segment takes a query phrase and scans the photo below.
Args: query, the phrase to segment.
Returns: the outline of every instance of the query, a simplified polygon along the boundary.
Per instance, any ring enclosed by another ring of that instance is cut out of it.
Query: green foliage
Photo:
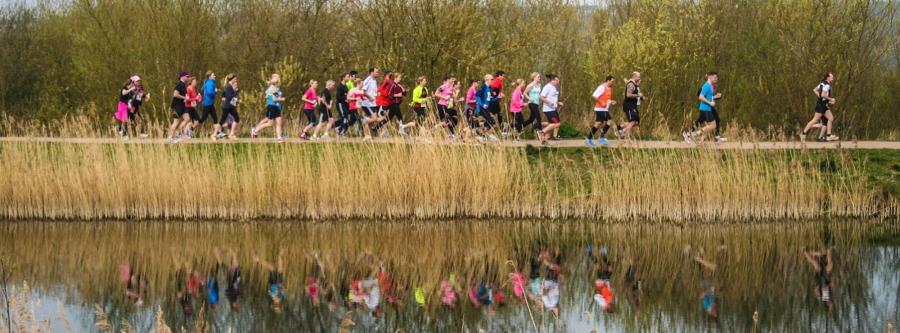
[[[502,68],[511,79],[525,78],[533,71],[558,73],[562,78],[561,92],[571,105],[566,121],[581,129],[592,121],[590,94],[603,76],[611,74],[619,78],[615,99],[621,100],[624,79],[633,71],[642,71],[647,99],[642,107],[645,132],[678,131],[695,118],[696,92],[707,70],[718,70],[721,74],[720,90],[726,95],[719,108],[727,124],[767,131],[773,129],[791,133],[811,116],[814,95],[810,92],[825,70],[836,72],[837,126],[843,137],[896,137],[900,122],[896,116],[900,75],[895,2],[874,0],[710,1],[654,0],[609,0],[594,8],[566,0],[380,0],[366,1],[344,0],[73,0],[57,3],[42,1],[33,6],[5,5],[0,14],[0,113],[6,116],[47,121],[86,114],[99,123],[110,124],[119,86],[132,74],[139,74],[153,97],[145,109],[152,118],[166,119],[172,87],[179,71],[186,70],[198,76],[212,69],[221,77],[232,72],[242,78],[245,117],[258,117],[264,78],[276,71],[293,71],[284,88],[290,111],[309,80],[335,79],[342,72],[378,66],[406,73],[407,80],[423,74],[435,80],[449,73],[468,80]]]

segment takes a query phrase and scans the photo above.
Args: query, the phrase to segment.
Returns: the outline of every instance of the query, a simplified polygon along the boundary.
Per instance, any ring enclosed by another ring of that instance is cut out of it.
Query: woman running
[[[190,121],[190,116],[185,111],[185,101],[187,98],[187,88],[186,86],[189,76],[187,72],[181,72],[178,80],[174,89],[171,105],[173,121],[170,126],[167,140],[173,143],[178,141],[180,134]]]
[[[131,112],[128,114],[129,122],[136,123],[137,128],[140,138],[143,139],[148,137],[145,131],[145,126],[143,117],[141,113],[142,104],[150,99],[150,94],[146,92],[142,84],[141,78],[135,74],[131,79],[135,87],[132,98],[130,101],[130,108]]]
[[[417,121],[421,123],[425,121],[429,94],[428,88],[426,86],[428,82],[426,76],[421,76],[416,79],[416,86],[413,90],[412,95],[412,100],[410,104],[416,114]]]
[[[269,81],[269,85],[265,92],[266,100],[267,101],[265,118],[258,123],[257,126],[251,129],[251,138],[256,138],[261,130],[273,125],[274,122],[278,144],[285,142],[282,128],[283,124],[282,119],[282,110],[285,99],[281,90],[281,79],[279,74],[272,74]]]
[[[813,118],[805,127],[801,134],[801,141],[805,141],[807,135],[810,129],[817,127],[821,128],[817,141],[822,142],[839,140],[839,137],[832,134],[832,129],[834,118],[831,107],[837,100],[831,97],[831,89],[834,78],[834,74],[830,72],[825,74],[821,82],[815,87],[814,92],[816,95],[816,100],[815,113]]]
[[[531,126],[533,131],[535,132],[535,137],[538,137],[539,131],[541,126],[540,115],[540,107],[541,103],[540,98],[540,93],[542,89],[541,78],[541,73],[535,72],[531,74],[532,81],[523,90],[527,92],[528,106],[530,113],[528,119],[524,122],[525,126]]]
[[[364,115],[361,120],[364,137],[364,141],[372,140],[371,130],[370,125],[381,120],[377,117],[377,112],[371,112],[369,108],[360,106],[367,97],[367,95],[363,89],[364,85],[358,84],[351,88],[348,93],[349,109],[351,113],[358,113],[359,108],[365,108]]]
[[[461,82],[460,82],[454,78],[451,78],[452,85],[450,97],[447,102],[446,118],[444,122],[450,133],[449,139],[453,140],[457,139],[456,129],[459,121],[459,117],[457,109],[457,105],[458,105],[466,101],[460,97],[461,89]]]
[[[593,140],[594,136],[598,130],[602,129],[601,133],[598,140],[600,144],[606,146],[609,142],[604,138],[611,125],[609,124],[614,124],[611,119],[609,108],[616,103],[612,98],[612,91],[615,80],[613,76],[609,75],[602,84],[599,85],[592,95],[596,101],[594,109],[595,113],[595,121],[585,142],[590,147],[597,147]]]
[[[189,139],[193,137],[193,129],[199,125],[199,115],[196,109],[197,105],[202,102],[203,97],[197,92],[197,79],[194,77],[190,77],[188,82],[189,82],[187,89],[187,98],[185,101],[185,107],[186,111],[190,116],[191,122],[185,129],[184,135]]]
[[[332,80],[327,80],[325,87],[318,96],[318,111],[319,115],[318,124],[314,131],[313,140],[317,140],[319,132],[324,127],[323,133],[321,137],[323,139],[328,139],[329,137],[328,132],[333,128],[335,121],[331,114],[331,110],[333,109],[333,102],[332,91],[336,83]]]
[[[211,135],[211,139],[215,140],[224,137],[225,133],[221,132],[221,127],[217,118],[217,113],[215,107],[215,103],[218,92],[215,73],[211,71],[207,71],[206,75],[206,79],[203,85],[203,91],[202,104],[203,106],[202,113],[199,119],[200,124],[204,123],[206,119],[211,118],[214,128],[213,134]]]
[[[225,128],[226,123],[230,122],[230,126],[228,138],[233,140],[237,138],[237,130],[240,120],[237,110],[237,106],[240,100],[238,84],[238,80],[235,74],[227,74],[222,100],[222,109],[223,113],[219,125],[220,128]]]
[[[525,82],[522,78],[515,81],[515,87],[511,97],[509,109],[515,120],[514,127],[515,131],[513,140],[516,142],[520,141],[520,137],[525,125],[525,120],[522,112],[525,106],[523,98],[522,90],[525,86]]]
[[[403,97],[407,94],[407,90],[400,84],[402,77],[402,73],[392,73],[391,78],[391,83],[389,90],[390,102],[388,116],[389,120],[393,120],[395,117],[398,121],[398,132],[402,135],[406,135],[406,129],[417,126],[415,122],[404,123],[403,116],[401,110],[401,105]]]
[[[465,115],[468,126],[467,133],[473,134],[479,127],[479,123],[477,117],[478,112],[477,93],[479,86],[478,80],[474,79],[469,79],[469,87],[466,94],[465,102],[466,104]]]
[[[117,105],[117,110],[114,117],[119,121],[119,133],[122,138],[126,140],[128,139],[128,130],[129,114],[131,111],[129,105],[134,96],[134,92],[136,89],[133,78],[129,78],[123,85],[120,91],[119,101]]]
[[[540,95],[540,99],[543,104],[543,111],[547,119],[548,125],[541,130],[539,134],[539,139],[542,144],[547,144],[548,134],[552,131],[556,131],[560,126],[560,117],[558,111],[559,107],[563,107],[563,103],[559,99],[559,92],[558,88],[560,81],[559,77],[554,74],[547,74],[548,84],[543,87]]]
[[[319,102],[316,90],[318,86],[318,82],[312,79],[309,83],[309,87],[303,95],[300,101],[304,102],[304,113],[308,120],[308,124],[301,130],[300,139],[307,140],[309,139],[307,132],[311,129],[315,128],[319,123],[315,113],[316,106]],[[313,137],[313,140],[317,140],[317,137]]]

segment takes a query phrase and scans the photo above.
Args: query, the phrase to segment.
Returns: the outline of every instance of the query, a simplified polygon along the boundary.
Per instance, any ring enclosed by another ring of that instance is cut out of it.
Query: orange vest
[[[597,99],[595,106],[596,109],[607,109],[607,106],[612,96],[612,89],[608,86],[606,86],[603,92]]]

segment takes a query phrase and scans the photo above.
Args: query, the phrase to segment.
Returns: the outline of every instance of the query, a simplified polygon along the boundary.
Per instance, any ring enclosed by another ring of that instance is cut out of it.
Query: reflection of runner
[[[605,247],[600,250],[599,256],[592,256],[594,263],[594,270],[596,273],[596,279],[593,284],[595,288],[593,297],[602,310],[609,312],[613,312],[615,307],[614,304],[614,294],[611,283],[613,271],[612,272],[613,267],[607,254],[607,250]]]
[[[225,291],[226,297],[230,304],[230,308],[235,312],[239,307],[238,299],[240,294],[240,290],[241,276],[236,252],[232,249],[229,252],[231,257],[231,261],[227,273],[227,278],[228,284]]]
[[[542,261],[545,268],[545,274],[541,291],[541,300],[547,310],[551,311],[555,318],[559,319],[559,301],[560,297],[559,282],[561,274],[561,268],[559,265],[560,254],[557,248],[552,255],[548,252],[544,252],[544,255]]]
[[[832,283],[831,274],[833,266],[832,257],[830,250],[824,250],[822,251],[804,251],[803,254],[808,263],[811,265],[815,272],[816,286],[816,293],[817,297],[826,307],[829,311],[832,310],[833,305],[832,300]]]
[[[698,254],[693,257],[693,261],[697,262],[702,284],[702,288],[703,290],[700,296],[701,306],[704,311],[711,319],[716,320],[718,319],[718,313],[716,303],[716,288],[713,279],[713,274],[717,268],[716,264],[704,258],[703,250],[701,249]]]
[[[258,254],[254,256],[254,261],[259,264],[268,271],[268,295],[272,302],[272,307],[275,312],[278,313],[282,312],[285,299],[284,274],[284,263],[283,259],[284,253],[283,249],[279,251],[275,264],[261,259]]]
[[[641,311],[641,307],[642,291],[641,286],[642,280],[633,258],[630,254],[626,259],[627,269],[625,275],[626,284],[629,286],[627,296],[630,303],[635,314],[639,315]]]

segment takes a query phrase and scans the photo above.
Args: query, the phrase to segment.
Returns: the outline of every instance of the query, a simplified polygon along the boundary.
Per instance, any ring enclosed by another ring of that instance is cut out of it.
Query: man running
[[[692,138],[696,138],[703,139],[704,134],[714,130],[718,127],[713,111],[716,104],[716,99],[721,98],[721,94],[717,92],[716,86],[718,75],[715,71],[707,73],[707,80],[701,88],[698,97],[700,101],[699,106],[699,116],[691,130],[682,134],[687,143],[691,143]]]
[[[178,138],[176,135],[176,131],[181,132],[191,121],[190,116],[185,111],[185,101],[187,98],[187,82],[189,78],[189,74],[186,72],[181,72],[173,92],[173,96],[171,105],[173,121],[169,129],[168,138],[169,142],[177,142]]]
[[[822,142],[839,140],[839,137],[832,134],[832,129],[834,117],[830,107],[837,101],[831,95],[831,86],[834,79],[834,74],[830,72],[825,74],[822,80],[813,91],[817,96],[816,100],[815,113],[813,118],[805,127],[801,134],[801,141],[805,141],[807,135],[810,129],[817,126],[821,128],[817,141]]]
[[[483,126],[488,132],[494,129],[495,122],[490,111],[490,106],[492,101],[495,97],[492,95],[491,86],[494,79],[493,75],[487,73],[484,77],[484,83],[476,90],[477,115],[483,119]],[[497,139],[496,135],[490,133],[490,139],[495,142]]]
[[[377,106],[375,102],[378,95],[378,86],[377,79],[381,70],[377,67],[369,68],[369,75],[363,80],[361,89],[364,95],[357,102],[358,106],[363,110],[363,124],[371,132],[379,127],[376,125],[381,122],[382,118]],[[366,139],[371,139],[371,133],[369,134]]]
[[[548,74],[547,78],[549,82],[543,88],[540,94],[540,99],[542,103],[543,111],[547,119],[548,125],[539,132],[539,139],[542,144],[547,144],[548,134],[552,131],[558,130],[560,126],[560,117],[558,111],[559,107],[563,107],[563,103],[559,99],[559,92],[558,87],[561,79],[555,74]]]
[[[504,120],[501,110],[501,101],[504,97],[503,90],[503,80],[505,76],[505,72],[501,70],[495,71],[494,79],[490,85],[490,97],[488,106],[488,110],[495,119],[501,130],[504,137],[508,135],[508,129],[504,127]]]
[[[338,119],[335,125],[338,136],[346,136],[346,130],[356,122],[355,114],[351,114],[349,108],[348,95],[352,85],[353,85],[351,75],[347,73],[342,74],[340,84],[337,85],[335,97],[337,112],[338,110]]]
[[[604,138],[610,127],[611,119],[608,108],[616,103],[612,98],[612,91],[615,80],[613,76],[610,75],[606,77],[604,82],[597,87],[592,96],[596,101],[594,109],[595,113],[595,121],[585,142],[590,147],[597,147],[593,140],[594,136],[598,130],[602,129],[600,136],[598,140],[601,145],[608,146],[608,141]]]
[[[620,131],[620,136],[627,138],[631,137],[636,129],[640,124],[640,118],[638,109],[644,97],[640,89],[641,77],[641,73],[637,72],[633,72],[631,78],[626,82],[625,96],[623,104],[623,109],[625,116],[625,126]]]
[[[331,114],[331,110],[333,109],[334,103],[332,95],[332,90],[334,90],[335,82],[332,80],[327,80],[324,88],[318,95],[318,99],[319,103],[317,105],[319,118],[318,123],[314,131],[313,138],[316,139],[320,130],[324,129],[321,138],[327,140],[329,136],[328,132],[333,128],[335,121]]]

